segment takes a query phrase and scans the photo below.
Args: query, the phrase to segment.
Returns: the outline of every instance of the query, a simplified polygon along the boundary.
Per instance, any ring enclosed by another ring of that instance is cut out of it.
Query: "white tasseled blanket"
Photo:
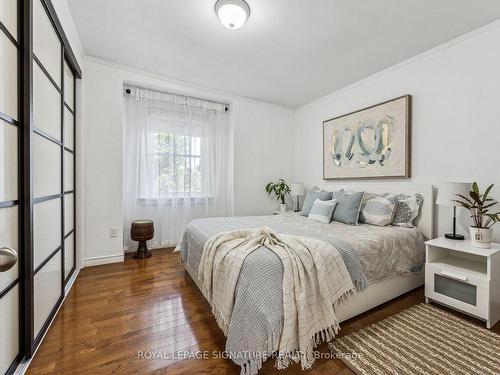
[[[283,328],[279,343],[278,358],[275,366],[280,369],[285,368],[293,361],[300,362],[303,369],[310,368],[314,361],[313,349],[323,341],[330,341],[338,331],[339,324],[334,312],[334,307],[356,291],[342,257],[334,246],[324,241],[304,237],[278,234],[267,228],[259,228],[219,233],[211,237],[205,244],[199,268],[199,278],[202,282],[203,291],[212,307],[217,322],[226,336],[228,330],[233,308],[236,286],[241,268],[246,256],[259,247],[264,246],[278,255],[283,265]]]

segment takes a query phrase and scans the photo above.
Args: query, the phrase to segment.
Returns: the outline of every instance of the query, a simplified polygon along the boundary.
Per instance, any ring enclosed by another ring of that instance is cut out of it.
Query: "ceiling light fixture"
[[[243,0],[217,0],[215,4],[215,11],[221,23],[226,27],[232,29],[238,29],[245,23],[248,18],[250,14],[250,8],[247,3]]]

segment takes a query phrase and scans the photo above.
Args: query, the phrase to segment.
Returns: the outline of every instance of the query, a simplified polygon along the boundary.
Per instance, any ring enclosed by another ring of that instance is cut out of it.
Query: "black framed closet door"
[[[63,223],[64,204],[63,195],[63,133],[62,114],[63,92],[63,47],[42,1],[32,0],[33,10],[33,49],[32,120],[33,128],[31,137],[32,151],[32,192],[33,262],[32,266],[33,280],[33,336],[38,344],[63,297]]]
[[[0,132],[0,303],[0,335],[3,343],[0,352],[0,374],[12,373],[21,357],[21,325],[20,295],[21,291],[21,269],[17,260],[20,250],[20,162],[20,146],[21,134],[19,120],[19,105],[20,99],[19,80],[20,72],[19,9],[17,1],[0,0],[0,67]]]
[[[65,286],[75,269],[75,186],[74,181],[75,157],[75,76],[65,57],[64,41],[59,34],[46,0],[32,0],[33,8],[33,124],[32,139],[33,181],[32,189],[33,213],[33,332],[35,347],[39,343],[62,301],[64,297]]]
[[[43,337],[63,300],[66,286],[75,270],[76,249],[75,244],[75,116],[76,79],[81,77],[81,71],[50,0],[0,0],[0,295],[0,375],[13,373],[23,358],[30,358]]]

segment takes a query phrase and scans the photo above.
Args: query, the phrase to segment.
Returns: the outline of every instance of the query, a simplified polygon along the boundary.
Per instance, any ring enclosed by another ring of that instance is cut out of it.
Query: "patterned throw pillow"
[[[359,222],[362,223],[366,222],[363,212],[365,206],[368,201],[377,197],[386,197],[390,194],[388,193],[378,194],[369,192],[365,192],[361,203],[359,218]]]
[[[394,225],[406,227],[414,227],[414,222],[420,213],[420,209],[423,203],[423,196],[420,194],[411,195],[401,194],[397,194],[386,197],[390,199],[395,197],[397,200],[396,206],[393,218],[391,224]]]
[[[314,202],[312,207],[307,218],[327,224],[331,222],[332,216],[336,206],[337,202],[338,201],[334,200],[324,201],[320,199],[316,199]]]
[[[364,204],[360,217],[362,213],[365,223],[380,226],[386,226],[390,224],[392,220],[396,205],[393,200],[383,197],[375,197],[369,200]]]

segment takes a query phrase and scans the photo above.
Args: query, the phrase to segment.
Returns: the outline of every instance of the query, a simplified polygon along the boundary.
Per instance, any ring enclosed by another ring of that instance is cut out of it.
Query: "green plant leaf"
[[[273,190],[273,185],[275,185],[271,182],[269,182],[266,186],[265,188],[266,192],[270,195]]]
[[[473,182],[472,187],[472,191],[477,194],[478,197],[480,195],[479,190],[479,188],[477,182]]]
[[[472,206],[465,202],[464,202],[457,200],[452,200],[457,203],[463,207],[469,210],[473,207]]]
[[[479,205],[482,205],[482,203],[478,193],[475,191],[470,191],[469,194],[472,199]]]
[[[472,201],[468,198],[460,194],[455,194],[459,197],[463,199],[472,205],[473,203],[474,205],[473,201]],[[458,203],[458,200],[457,201]]]
[[[490,184],[492,185],[488,186],[484,194],[483,195],[483,200],[487,200],[485,199],[487,198],[489,193],[494,185],[495,184]]]

